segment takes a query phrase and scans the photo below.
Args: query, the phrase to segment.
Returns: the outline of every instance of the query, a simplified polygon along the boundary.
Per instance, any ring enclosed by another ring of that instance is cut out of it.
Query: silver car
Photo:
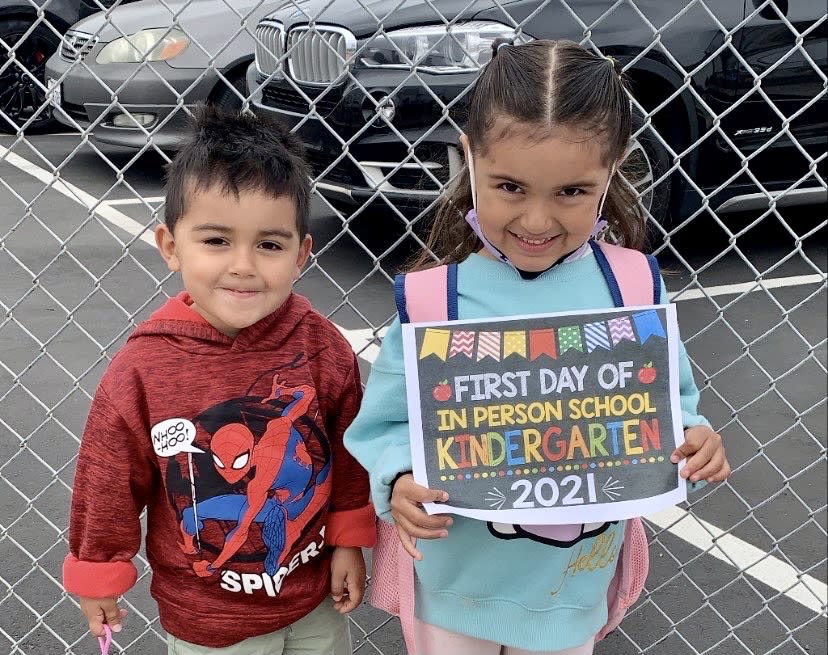
[[[57,120],[73,128],[90,129],[91,136],[101,142],[137,148],[145,146],[149,140],[160,148],[173,148],[187,121],[186,107],[199,102],[214,103],[230,109],[239,107],[246,93],[245,72],[253,57],[255,39],[251,33],[263,11],[263,0],[141,0],[115,9],[108,14],[98,13],[76,23],[66,34],[59,49],[46,63],[46,80]]]

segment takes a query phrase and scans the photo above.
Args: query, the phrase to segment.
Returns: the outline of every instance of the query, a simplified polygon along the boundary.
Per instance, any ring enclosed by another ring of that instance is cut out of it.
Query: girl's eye
[[[212,246],[221,246],[227,243],[225,239],[220,237],[211,237],[213,238],[208,238],[203,241],[205,245]]]
[[[560,191],[561,195],[565,197],[576,197],[585,193],[583,189],[575,187],[571,187],[569,188],[565,188]]]
[[[270,251],[275,251],[282,250],[281,245],[275,242],[271,242],[263,242],[259,245],[262,249]]]
[[[505,182],[501,184],[500,183],[499,188],[511,194],[520,193],[521,189],[517,184],[509,182]]]

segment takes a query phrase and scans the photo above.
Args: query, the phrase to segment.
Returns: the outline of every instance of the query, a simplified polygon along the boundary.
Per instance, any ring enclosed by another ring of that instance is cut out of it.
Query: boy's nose
[[[233,257],[230,264],[229,271],[231,274],[239,276],[247,276],[252,275],[254,271],[253,258],[251,254],[244,249],[238,249],[233,253]]]

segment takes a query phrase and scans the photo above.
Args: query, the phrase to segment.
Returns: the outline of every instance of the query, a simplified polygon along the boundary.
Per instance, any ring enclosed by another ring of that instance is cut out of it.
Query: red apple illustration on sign
[[[452,395],[452,391],[449,385],[447,380],[442,380],[433,390],[433,395],[434,399],[440,402],[444,402],[450,399]]]
[[[641,383],[645,384],[649,384],[653,382],[656,378],[656,370],[653,366],[653,362],[647,362],[638,372],[638,378]]]

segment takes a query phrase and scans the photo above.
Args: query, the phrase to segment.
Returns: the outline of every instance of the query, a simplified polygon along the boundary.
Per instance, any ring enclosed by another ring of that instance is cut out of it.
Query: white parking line
[[[669,294],[671,300],[675,302],[691,300],[722,295],[732,295],[759,291],[767,289],[797,286],[824,283],[826,279],[826,274],[813,274],[764,279],[752,282],[713,286],[702,289],[690,289],[683,291],[673,292]]]
[[[647,520],[714,557],[733,566],[815,612],[823,613],[828,602],[828,586],[809,575],[801,575],[787,563],[730,534],[726,534],[715,526],[692,515],[680,508],[675,507],[651,516]],[[114,208],[115,204],[135,204],[143,201],[139,199],[128,199],[103,202],[74,185],[58,178],[55,174],[0,146],[0,163],[5,162],[34,177],[114,225],[151,246],[155,245],[152,237],[141,224]],[[708,296],[729,295],[759,291],[763,289],[824,283],[825,275],[814,274],[762,280],[761,284],[754,282],[717,286],[702,290],[690,290],[670,295],[676,301],[694,300]],[[348,330],[339,326],[340,330],[361,358],[373,363],[379,351],[378,345],[370,342],[376,337],[373,329]],[[163,201],[161,197],[146,198],[146,202]],[[384,328],[377,332],[380,337],[386,332]]]
[[[649,522],[669,532],[714,557],[732,566],[817,613],[823,613],[828,603],[828,586],[810,575],[799,573],[796,569],[780,559],[730,534],[678,507],[672,507],[644,518]]]
[[[155,242],[151,232],[138,222],[76,186],[57,177],[55,173],[47,170],[12,152],[0,145],[0,163],[5,162],[34,177],[46,185],[50,185],[52,189],[75,201],[86,209],[131,235],[136,236],[141,240],[154,248]]]

